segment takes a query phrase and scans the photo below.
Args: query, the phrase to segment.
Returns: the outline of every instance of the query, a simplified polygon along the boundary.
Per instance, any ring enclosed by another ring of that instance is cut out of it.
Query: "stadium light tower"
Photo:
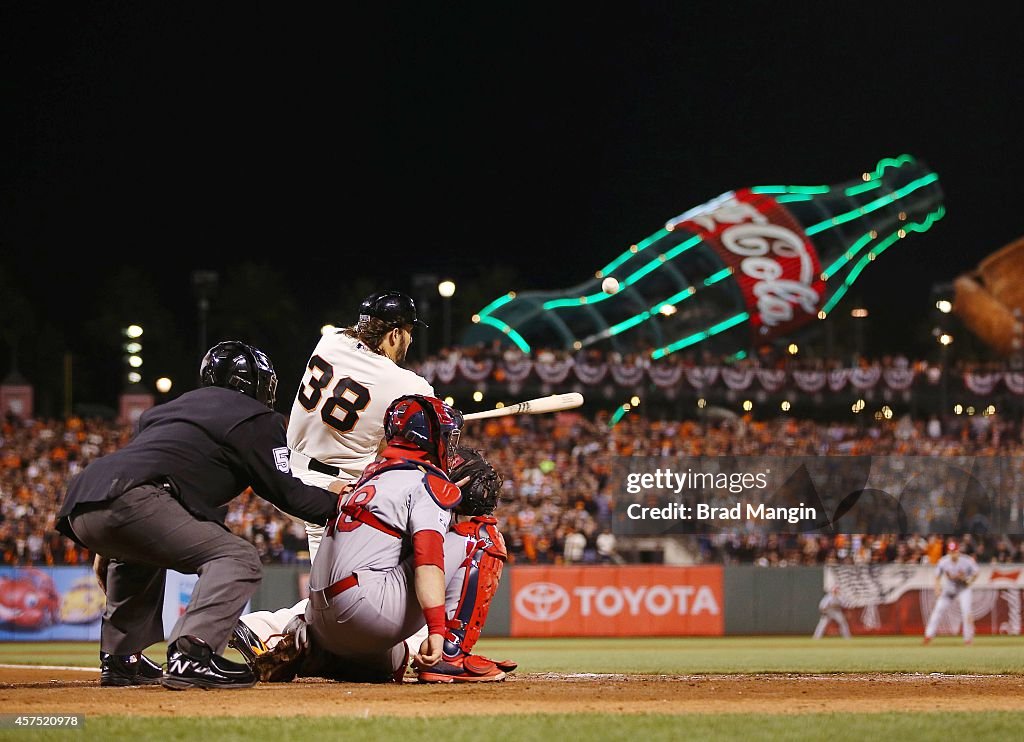
[[[210,298],[216,290],[219,282],[219,275],[216,271],[204,270],[197,270],[192,272],[191,279],[197,302],[199,326],[199,358],[203,357],[208,349],[207,338],[207,318],[210,305]]]
[[[442,281],[438,285],[438,293],[442,298],[443,320],[443,346],[446,348],[450,347],[451,341],[451,299],[455,292],[456,288],[454,281],[447,279]]]
[[[858,363],[864,355],[865,337],[865,321],[869,315],[869,311],[861,305],[851,310],[850,315],[854,320],[856,353]]]
[[[123,333],[128,339],[123,348],[125,354],[124,359],[129,369],[127,376],[127,381],[130,386],[140,383],[142,379],[140,370],[143,364],[141,338],[144,333],[142,326],[132,324],[123,329]]]

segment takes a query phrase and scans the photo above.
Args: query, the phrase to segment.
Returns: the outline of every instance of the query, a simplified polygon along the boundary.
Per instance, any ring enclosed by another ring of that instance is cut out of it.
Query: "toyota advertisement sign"
[[[517,567],[507,573],[511,579],[511,635],[528,637],[561,636],[652,636],[722,635],[724,631],[722,568],[718,566],[684,567],[649,566],[567,567]]]

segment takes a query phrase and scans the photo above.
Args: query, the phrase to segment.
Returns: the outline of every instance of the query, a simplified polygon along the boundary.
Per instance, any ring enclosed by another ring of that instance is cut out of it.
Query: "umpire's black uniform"
[[[101,631],[101,651],[116,655],[133,654],[163,639],[162,615],[165,569],[200,575],[188,607],[171,632],[170,641],[189,634],[203,640],[219,653],[223,652],[236,621],[261,580],[261,563],[254,545],[231,533],[224,524],[228,503],[248,487],[280,509],[303,520],[324,525],[336,508],[336,496],[329,491],[302,483],[289,471],[284,417],[253,397],[219,386],[205,386],[144,412],[139,421],[138,434],[128,445],[91,463],[70,482],[56,528],[72,539],[111,560],[107,575],[107,604]]]

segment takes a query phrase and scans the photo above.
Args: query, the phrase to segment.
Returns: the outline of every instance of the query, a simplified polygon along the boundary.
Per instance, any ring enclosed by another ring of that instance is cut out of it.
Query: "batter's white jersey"
[[[314,349],[292,406],[287,429],[288,448],[302,455],[290,457],[294,474],[304,481],[317,479],[309,469],[305,456],[341,469],[340,479],[356,480],[365,467],[375,460],[383,435],[383,415],[393,400],[407,394],[434,395],[433,386],[422,377],[397,365],[387,357],[374,352],[355,339],[336,330],[323,336]]]
[[[973,557],[963,554],[955,561],[948,554],[940,558],[936,566],[936,571],[941,577],[941,590],[944,595],[955,596],[965,589],[966,585],[955,580],[967,580],[978,574],[979,568]]]

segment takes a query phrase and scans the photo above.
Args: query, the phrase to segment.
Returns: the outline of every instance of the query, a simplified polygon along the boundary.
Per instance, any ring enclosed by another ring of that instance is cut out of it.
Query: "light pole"
[[[949,354],[949,347],[953,342],[953,335],[946,333],[941,333],[937,339],[940,345],[940,366],[941,370],[940,391],[940,407],[942,411],[939,419],[944,419],[948,414],[946,407],[948,403],[948,376]]]
[[[864,354],[864,321],[869,315],[868,309],[861,307],[852,308],[850,315],[855,321],[855,330],[856,356],[855,363],[859,363]]]
[[[442,298],[443,320],[443,344],[445,349],[449,348],[451,344],[451,307],[450,309],[451,297],[454,295],[456,288],[454,281],[447,279],[442,281],[438,285],[438,293]]]
[[[208,349],[207,344],[207,318],[210,305],[210,298],[217,288],[219,280],[219,276],[217,272],[206,270],[197,270],[192,273],[192,283],[197,299],[199,326],[199,358],[203,357]]]
[[[123,346],[125,354],[124,359],[128,367],[127,380],[129,387],[139,384],[142,379],[140,370],[143,364],[141,338],[144,333],[143,328],[136,324],[132,324],[123,330],[123,334],[129,339]]]

